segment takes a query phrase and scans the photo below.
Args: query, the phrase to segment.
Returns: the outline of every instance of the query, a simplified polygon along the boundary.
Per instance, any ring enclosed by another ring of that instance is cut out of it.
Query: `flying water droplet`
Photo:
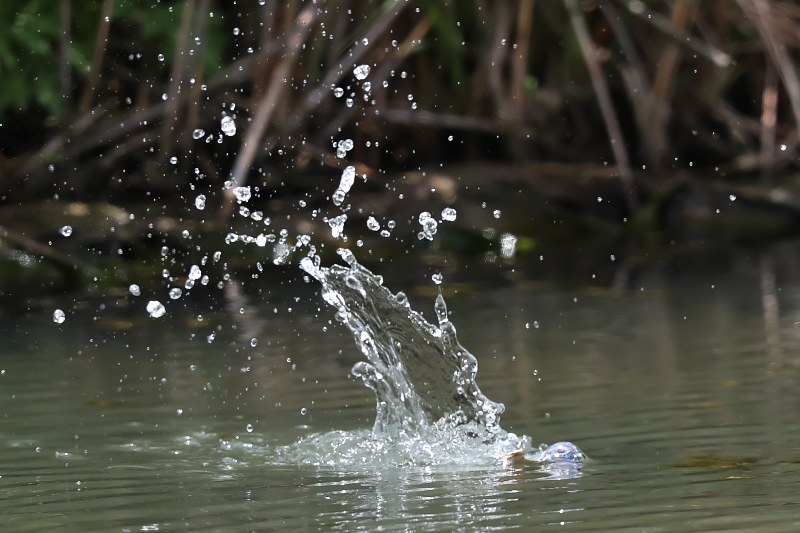
[[[60,234],[61,232],[62,236],[67,237],[71,236],[73,232],[73,228],[69,225],[64,225],[60,230]]]
[[[380,230],[380,224],[373,216],[369,216],[367,222],[367,227],[372,231],[376,231]]]
[[[175,288],[170,289],[169,294],[170,299],[176,299],[180,298],[182,294],[182,290],[179,288],[175,287]]]
[[[354,74],[357,80],[363,80],[369,75],[370,71],[370,67],[366,64],[357,66],[354,70]]]
[[[440,273],[434,273],[431,277],[432,281],[436,284],[439,285],[442,283],[443,279],[443,275]]]
[[[426,240],[433,240],[433,236],[436,234],[438,226],[438,222],[433,218],[429,212],[426,211],[419,214],[418,220],[423,230],[417,235],[420,240],[428,239]]]
[[[202,194],[201,194],[196,197],[195,202],[195,206],[198,210],[202,210],[205,208],[206,204],[206,196]]]
[[[243,186],[241,187],[237,187],[232,190],[239,203],[248,201],[251,197],[251,188],[248,186]]]
[[[258,344],[258,339],[254,337],[254,338],[251,339],[250,343],[251,347],[256,347]]]
[[[447,207],[442,210],[441,217],[443,221],[452,221],[456,220],[457,216],[457,211],[453,208]]]
[[[131,284],[129,287],[129,292],[134,296],[140,296],[141,292],[140,287],[136,284]]]
[[[335,97],[338,98],[342,97],[344,94],[344,90],[340,87],[336,87],[333,92]]]
[[[202,129],[198,128],[193,131],[192,135],[193,139],[197,140],[201,138],[205,135],[205,131]]]
[[[331,230],[333,238],[338,238],[341,236],[344,229],[344,225],[347,219],[347,214],[343,214],[336,217],[329,219],[327,222]]]
[[[158,318],[162,316],[166,313],[166,309],[162,303],[156,300],[150,301],[147,305],[146,309],[149,314],[151,318]]]
[[[225,136],[232,136],[236,134],[236,125],[232,116],[226,116],[221,119],[221,129]]]
[[[64,311],[60,309],[56,309],[53,313],[53,320],[56,324],[60,324],[64,323],[66,317]]]
[[[197,265],[192,265],[188,274],[188,278],[191,280],[196,280],[200,278],[202,274],[200,267]]]
[[[350,191],[355,179],[355,166],[347,166],[342,173],[339,186],[332,196],[333,203],[338,206],[342,204],[346,195]]]

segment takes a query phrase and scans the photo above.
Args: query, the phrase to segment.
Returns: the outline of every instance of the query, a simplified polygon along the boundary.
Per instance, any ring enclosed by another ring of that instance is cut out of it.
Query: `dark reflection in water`
[[[4,531],[190,531],[339,530],[438,531],[557,527],[583,531],[787,531],[800,522],[800,442],[800,271],[789,253],[766,255],[743,252],[725,268],[628,268],[623,289],[592,286],[559,288],[521,280],[489,288],[476,283],[447,298],[462,343],[479,359],[478,381],[486,396],[506,404],[502,427],[542,442],[573,441],[592,457],[580,479],[553,480],[533,466],[496,467],[383,468],[379,463],[347,470],[274,463],[275,450],[313,432],[369,429],[374,415],[372,394],[346,374],[359,357],[347,333],[333,321],[311,284],[261,296],[231,287],[214,302],[183,300],[159,320],[148,319],[143,310],[147,300],[130,298],[116,303],[87,301],[60,326],[51,321],[53,307],[68,307],[63,301],[44,304],[41,313],[2,317],[0,340],[0,528]],[[388,278],[390,288],[408,290],[414,307],[431,318],[433,297],[414,294],[413,286],[396,287]]]

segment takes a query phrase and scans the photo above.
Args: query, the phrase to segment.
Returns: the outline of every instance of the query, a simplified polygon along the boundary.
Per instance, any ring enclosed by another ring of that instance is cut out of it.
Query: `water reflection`
[[[573,531],[710,530],[786,531],[800,521],[795,487],[800,479],[800,355],[800,255],[773,252],[767,257],[745,251],[723,269],[689,269],[673,264],[645,269],[631,261],[623,294],[592,286],[562,287],[513,280],[489,289],[479,285],[447,298],[461,342],[480,359],[479,383],[485,394],[506,404],[502,427],[535,437],[534,444],[569,439],[591,456],[581,479],[554,479],[538,467],[388,467],[375,462],[358,469],[328,469],[299,464],[274,464],[275,450],[316,432],[369,430],[374,417],[374,397],[347,374],[359,357],[347,332],[328,322],[313,286],[262,295],[245,285],[229,297],[230,313],[209,313],[211,305],[186,298],[185,313],[174,307],[156,323],[137,309],[109,305],[104,311],[88,300],[61,325],[52,322],[52,307],[70,307],[55,301],[40,314],[0,316],[0,453],[0,521],[2,530],[122,531],[161,530],[219,531],[348,529],[425,530],[536,528],[564,523]],[[429,311],[433,298],[411,294],[412,307]]]

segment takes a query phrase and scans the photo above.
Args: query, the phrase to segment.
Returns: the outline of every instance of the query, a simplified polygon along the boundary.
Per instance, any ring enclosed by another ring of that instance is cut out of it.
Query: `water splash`
[[[434,308],[438,324],[432,324],[411,308],[404,293],[392,294],[382,283],[382,278],[360,265],[350,250],[342,249],[338,252],[348,265],[320,266],[318,258],[305,257],[299,266],[322,284],[322,294],[325,301],[337,309],[336,318],[350,330],[366,360],[356,364],[351,371],[376,393],[376,418],[371,432],[334,432],[310,435],[297,443],[279,450],[279,459],[331,466],[383,463],[404,464],[477,464],[497,461],[512,452],[527,451],[526,459],[578,468],[584,457],[578,448],[568,442],[533,450],[528,437],[515,435],[502,429],[499,423],[505,406],[486,398],[476,383],[478,365],[475,357],[459,343],[443,297],[438,295]]]

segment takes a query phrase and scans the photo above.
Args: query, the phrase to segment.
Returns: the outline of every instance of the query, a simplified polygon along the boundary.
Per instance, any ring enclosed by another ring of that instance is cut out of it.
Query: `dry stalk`
[[[743,11],[751,16],[763,40],[767,46],[767,51],[779,74],[784,87],[788,95],[794,115],[796,128],[800,134],[800,82],[797,75],[796,67],[789,56],[785,46],[776,39],[772,31],[771,22],[774,18],[772,11],[772,2],[765,0],[738,0]]]
[[[104,0],[101,11],[98,30],[88,83],[84,91],[79,107],[80,113],[86,113],[90,108],[94,99],[94,94],[100,79],[103,61],[108,40],[112,13],[113,12],[114,0]]]
[[[224,193],[221,215],[224,220],[231,215],[236,198],[232,188],[241,186],[245,181],[246,175],[255,157],[271,117],[291,79],[291,70],[298,58],[302,46],[310,32],[312,24],[316,16],[317,10],[315,6],[309,5],[298,14],[295,25],[287,40],[285,55],[278,65],[273,73],[269,87],[256,106],[255,115],[248,128],[231,172],[231,187],[226,189]]]
[[[762,176],[766,181],[771,175],[774,164],[774,155],[776,131],[778,97],[777,84],[777,76],[776,71],[772,63],[767,61],[762,100],[761,131],[761,153],[760,158]]]
[[[71,47],[71,27],[72,23],[71,4],[71,0],[60,0],[60,21],[59,44],[59,70],[62,98],[62,116],[66,115],[65,111],[70,110],[72,97],[72,81],[71,62],[69,56],[69,51]]]
[[[524,112],[525,82],[533,22],[534,6],[534,0],[520,0],[519,9],[517,18],[516,39],[517,47],[511,61],[511,76],[510,99],[508,106],[510,111],[509,120],[519,123],[523,122]]]
[[[617,165],[620,180],[630,210],[634,211],[637,205],[636,189],[625,143],[604,77],[600,66],[595,55],[586,23],[580,11],[576,0],[564,0],[570,16],[583,55],[589,72],[593,88],[597,98]]]
[[[169,156],[171,149],[173,137],[178,120],[178,96],[190,56],[187,50],[187,46],[190,36],[191,21],[194,15],[196,0],[185,0],[181,21],[175,45],[174,56],[167,93],[166,108],[162,119],[160,135],[160,152],[163,157]]]

